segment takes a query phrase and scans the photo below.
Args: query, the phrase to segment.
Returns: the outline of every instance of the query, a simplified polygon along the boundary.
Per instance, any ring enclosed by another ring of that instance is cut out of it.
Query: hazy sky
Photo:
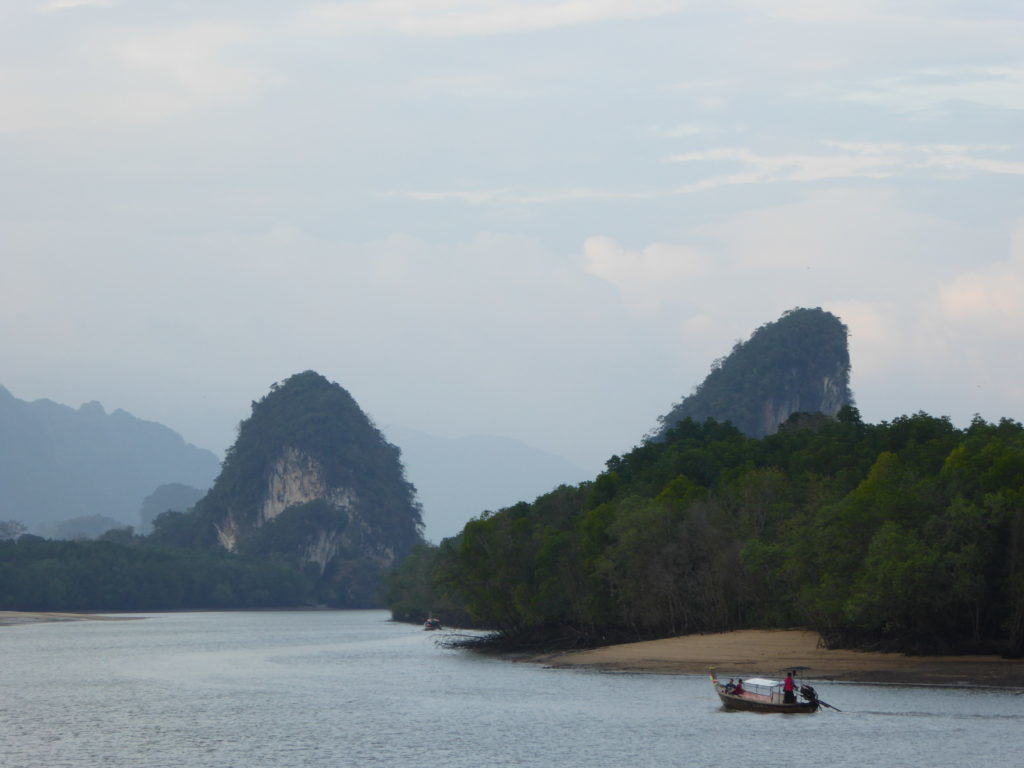
[[[1024,419],[1024,119],[1024,7],[1018,2],[755,0],[395,0],[332,2],[113,0],[0,0],[0,381],[20,398],[48,397],[71,404],[94,399],[170,425],[196,444],[222,452],[249,406],[274,381],[311,367],[344,385],[377,421],[447,435],[486,433],[512,436],[592,468],[634,444],[740,338],[792,306],[821,306],[839,314],[852,330],[853,389],[864,416],[874,421],[922,409],[964,423],[973,414]]]

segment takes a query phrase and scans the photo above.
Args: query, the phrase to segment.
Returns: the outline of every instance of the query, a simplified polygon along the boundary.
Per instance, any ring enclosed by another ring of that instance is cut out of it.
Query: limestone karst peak
[[[405,478],[399,450],[385,438],[344,388],[313,371],[305,371],[270,386],[268,394],[253,402],[251,415],[240,424],[237,440],[227,451],[221,472],[210,492],[188,513],[191,542],[248,554],[296,559],[316,569],[333,592],[327,601],[347,605],[365,604],[372,601],[378,575],[422,541],[420,512],[413,487]],[[158,518],[156,536],[162,535]]]
[[[834,417],[843,406],[854,403],[849,384],[850,360],[847,342],[847,328],[838,317],[820,308],[796,308],[785,312],[778,320],[759,326],[747,341],[737,343],[728,356],[715,361],[710,373],[693,393],[674,406],[660,421],[659,437],[683,419],[729,421],[750,437],[761,437],[773,433],[794,413],[820,413]]]

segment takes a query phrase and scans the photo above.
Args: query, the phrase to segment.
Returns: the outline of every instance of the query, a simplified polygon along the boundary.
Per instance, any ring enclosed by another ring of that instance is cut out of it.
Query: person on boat
[[[741,695],[746,692],[743,686],[743,679],[738,679],[736,684],[731,693],[734,695]]]
[[[792,672],[788,672],[786,678],[783,683],[783,691],[784,695],[783,699],[783,703],[788,704],[796,704],[795,689],[795,684]]]
[[[726,693],[731,693],[735,690],[735,685],[731,677],[725,685],[724,684],[724,689]]]

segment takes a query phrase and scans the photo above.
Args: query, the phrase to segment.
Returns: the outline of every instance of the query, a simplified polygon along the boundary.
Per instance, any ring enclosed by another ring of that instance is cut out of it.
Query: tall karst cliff
[[[694,392],[673,407],[660,421],[659,436],[686,417],[700,423],[709,418],[731,422],[748,436],[759,437],[774,433],[791,414],[799,412],[822,413],[833,417],[845,405],[854,403],[849,384],[850,361],[847,340],[847,328],[836,316],[819,308],[797,308],[784,313],[777,321],[760,326],[746,342],[737,343],[729,355],[714,364],[710,373]]]
[[[222,470],[210,492],[187,515],[157,518],[155,536],[173,540],[176,526],[189,530],[193,544],[205,544],[252,556],[296,559],[330,588],[329,601],[341,605],[372,605],[380,572],[392,566],[422,540],[422,524],[414,487],[405,479],[398,448],[388,443],[346,390],[313,371],[305,371],[273,386],[270,393],[252,405],[252,415],[240,424],[238,438],[227,453]]]

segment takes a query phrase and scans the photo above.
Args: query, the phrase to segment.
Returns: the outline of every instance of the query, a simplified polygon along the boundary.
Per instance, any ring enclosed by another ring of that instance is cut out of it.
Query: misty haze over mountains
[[[100,534],[108,521],[131,525],[148,534],[157,515],[169,509],[183,511],[197,502],[221,470],[215,454],[186,443],[177,433],[162,425],[138,419],[120,409],[108,415],[98,402],[87,403],[76,410],[47,400],[22,402],[0,387],[0,518],[25,521],[37,534],[58,538]],[[662,435],[681,419],[730,421],[751,437],[771,433],[795,411],[820,412],[833,417],[841,405],[853,402],[849,384],[850,361],[846,328],[838,317],[821,309],[796,308],[763,325],[714,365],[708,377],[662,419]],[[468,520],[486,510],[494,511],[525,501],[531,501],[561,485],[575,485],[592,477],[587,471],[560,456],[536,449],[512,438],[490,435],[444,437],[393,425],[382,430],[388,440],[400,449],[406,480],[415,485],[427,540],[436,542],[459,533]]]
[[[523,501],[529,501],[561,484],[575,484],[590,478],[590,473],[562,457],[536,449],[512,438],[489,435],[478,435],[448,438],[399,427],[388,427],[383,430],[391,442],[401,448],[407,479],[415,485],[424,510],[425,538],[434,542],[458,534],[467,520],[485,510],[495,510]]]
[[[98,519],[148,530],[152,517],[160,513],[152,504],[162,498],[157,489],[184,486],[204,490],[211,486],[219,471],[220,461],[214,453],[187,443],[178,433],[160,423],[140,419],[118,408],[109,414],[97,401],[76,408],[43,399],[30,402],[17,398],[0,385],[0,518],[23,521],[34,533],[56,537],[64,532],[95,536]],[[416,486],[423,511],[426,538],[433,541],[456,534],[467,520],[485,510],[493,510],[534,497],[564,483],[576,483],[588,478],[586,472],[565,458],[533,448],[517,440],[498,436],[443,437],[392,425],[385,430],[389,440],[401,448],[407,479]]]
[[[16,398],[0,385],[0,519],[17,519],[36,531],[47,524],[84,516],[101,515],[125,524],[137,525],[140,502],[160,484],[178,482],[201,488],[209,487],[220,468],[216,454],[187,443],[178,433],[158,423],[140,419],[120,409],[107,413],[99,402],[89,402],[76,409],[44,399],[30,402]]]

